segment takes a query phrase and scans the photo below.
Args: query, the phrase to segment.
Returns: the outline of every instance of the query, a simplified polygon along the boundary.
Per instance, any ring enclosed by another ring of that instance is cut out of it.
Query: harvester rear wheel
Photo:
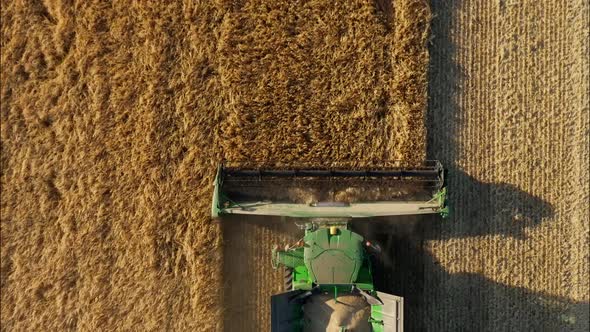
[[[284,290],[286,291],[290,291],[292,290],[293,278],[293,268],[289,267],[285,267],[284,270]]]

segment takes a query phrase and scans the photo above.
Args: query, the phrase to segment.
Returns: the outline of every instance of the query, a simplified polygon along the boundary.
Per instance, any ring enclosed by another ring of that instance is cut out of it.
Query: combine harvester
[[[283,266],[285,270],[285,292],[271,297],[271,331],[403,331],[403,298],[377,291],[374,286],[370,255],[380,253],[380,248],[353,231],[350,223],[353,219],[362,218],[368,222],[374,217],[429,214],[447,215],[443,168],[439,161],[428,161],[418,167],[409,168],[398,165],[382,169],[360,170],[332,169],[244,169],[220,166],[216,178],[211,212],[214,218],[226,215],[259,216],[278,216],[294,220],[304,231],[304,236],[296,244],[279,249],[275,247],[272,252],[272,263],[275,268]]]

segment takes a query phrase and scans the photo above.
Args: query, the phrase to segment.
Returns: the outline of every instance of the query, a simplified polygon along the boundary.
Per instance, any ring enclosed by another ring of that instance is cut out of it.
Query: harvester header
[[[279,216],[306,218],[360,218],[401,215],[429,214],[438,213],[445,216],[447,212],[445,201],[444,174],[442,164],[437,161],[426,161],[420,165],[411,167],[399,166],[356,170],[335,168],[291,169],[245,168],[218,166],[212,205],[212,217],[233,214]]]

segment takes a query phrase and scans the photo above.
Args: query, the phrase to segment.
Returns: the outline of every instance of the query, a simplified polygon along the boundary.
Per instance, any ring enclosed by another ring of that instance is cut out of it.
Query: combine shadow
[[[431,222],[432,226],[425,230],[425,237],[430,238],[446,239],[453,238],[460,238],[494,234],[499,234],[520,239],[526,239],[526,230],[539,225],[544,220],[554,215],[554,209],[551,204],[522,190],[511,184],[503,183],[489,183],[478,181],[450,163],[448,167],[447,183],[448,201],[451,213],[451,218],[442,222]]]
[[[442,220],[438,217],[427,216],[415,218],[392,218],[367,221],[358,219],[352,225],[355,230],[371,241],[381,245],[382,253],[373,257],[373,267],[376,288],[385,292],[403,296],[405,303],[405,328],[409,331],[428,331],[435,327],[437,331],[474,331],[485,330],[528,331],[556,331],[585,330],[589,306],[588,302],[577,302],[567,299],[529,291],[523,288],[511,287],[497,283],[475,273],[450,273],[441,267],[434,257],[424,249],[424,241],[428,239],[434,225],[455,222],[451,220]]]
[[[530,291],[523,288],[506,286],[495,282],[475,273],[450,273],[441,267],[434,257],[424,249],[424,245],[433,224],[447,223],[438,217],[423,217],[414,219],[390,219],[372,220],[370,226],[363,225],[363,220],[354,221],[353,226],[356,231],[382,247],[382,254],[372,257],[375,283],[376,288],[382,291],[404,297],[405,305],[404,311],[405,329],[409,331],[428,331],[434,328],[438,331],[473,331],[488,330],[511,331],[575,331],[587,329],[587,318],[590,307],[588,302],[576,302],[568,299]]]
[[[438,331],[473,331],[490,329],[512,331],[553,331],[584,330],[586,317],[590,308],[588,302],[577,302],[567,299],[529,291],[523,288],[511,287],[494,282],[478,274],[470,273],[453,274],[443,269],[433,257],[423,249],[423,243],[433,223],[441,223],[440,219],[429,217],[416,218],[388,219],[372,220],[369,225],[367,220],[358,220],[353,223],[354,230],[382,246],[383,253],[373,258],[376,289],[405,297],[405,326],[408,331],[426,331],[436,327]],[[241,274],[248,284],[255,285],[261,281],[245,269]],[[241,306],[249,302],[243,290],[239,294]],[[430,287],[434,285],[437,289],[425,289],[426,278]],[[239,324],[251,324],[255,324],[250,319]],[[232,301],[233,296],[227,296],[226,301]],[[255,330],[255,326],[251,326],[248,330]],[[261,223],[261,227],[270,227]],[[443,318],[447,321],[435,321]],[[230,327],[232,322],[226,322]]]
[[[479,181],[468,174],[454,163],[458,156],[453,136],[461,124],[462,112],[455,103],[454,95],[459,91],[459,80],[463,74],[462,69],[452,60],[457,47],[450,39],[454,11],[457,1],[433,1],[432,41],[430,46],[431,64],[429,71],[429,104],[427,116],[427,142],[429,159],[440,159],[448,171],[447,182],[449,204],[451,208],[451,217],[442,220],[439,216],[387,218],[374,221],[369,228],[361,220],[354,223],[353,227],[367,238],[380,243],[383,248],[382,256],[374,259],[375,282],[377,289],[403,296],[405,300],[405,328],[409,331],[426,331],[434,328],[438,331],[473,331],[488,330],[511,331],[571,331],[588,329],[589,304],[500,284],[475,273],[450,273],[441,267],[434,257],[423,248],[426,240],[445,240],[490,235],[526,239],[528,230],[538,226],[554,215],[554,208],[547,202],[507,183],[488,183]],[[470,251],[479,248],[465,248]]]

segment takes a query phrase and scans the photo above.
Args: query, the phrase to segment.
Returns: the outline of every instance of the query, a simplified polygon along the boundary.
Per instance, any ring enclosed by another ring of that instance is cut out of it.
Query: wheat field
[[[1,186],[1,329],[8,331],[55,330],[134,330],[261,331],[269,328],[269,295],[280,291],[282,274],[269,266],[270,246],[293,238],[293,231],[280,225],[231,219],[217,224],[208,218],[213,176],[220,160],[288,165],[303,162],[326,166],[342,161],[360,167],[398,159],[412,164],[428,158],[441,160],[449,170],[448,184],[451,218],[421,220],[409,229],[383,237],[392,253],[392,268],[378,270],[379,288],[405,296],[407,330],[522,330],[581,331],[589,329],[589,115],[588,4],[584,1],[444,1],[406,0],[384,1],[272,1],[266,0],[147,2],[139,1],[1,0]]]

